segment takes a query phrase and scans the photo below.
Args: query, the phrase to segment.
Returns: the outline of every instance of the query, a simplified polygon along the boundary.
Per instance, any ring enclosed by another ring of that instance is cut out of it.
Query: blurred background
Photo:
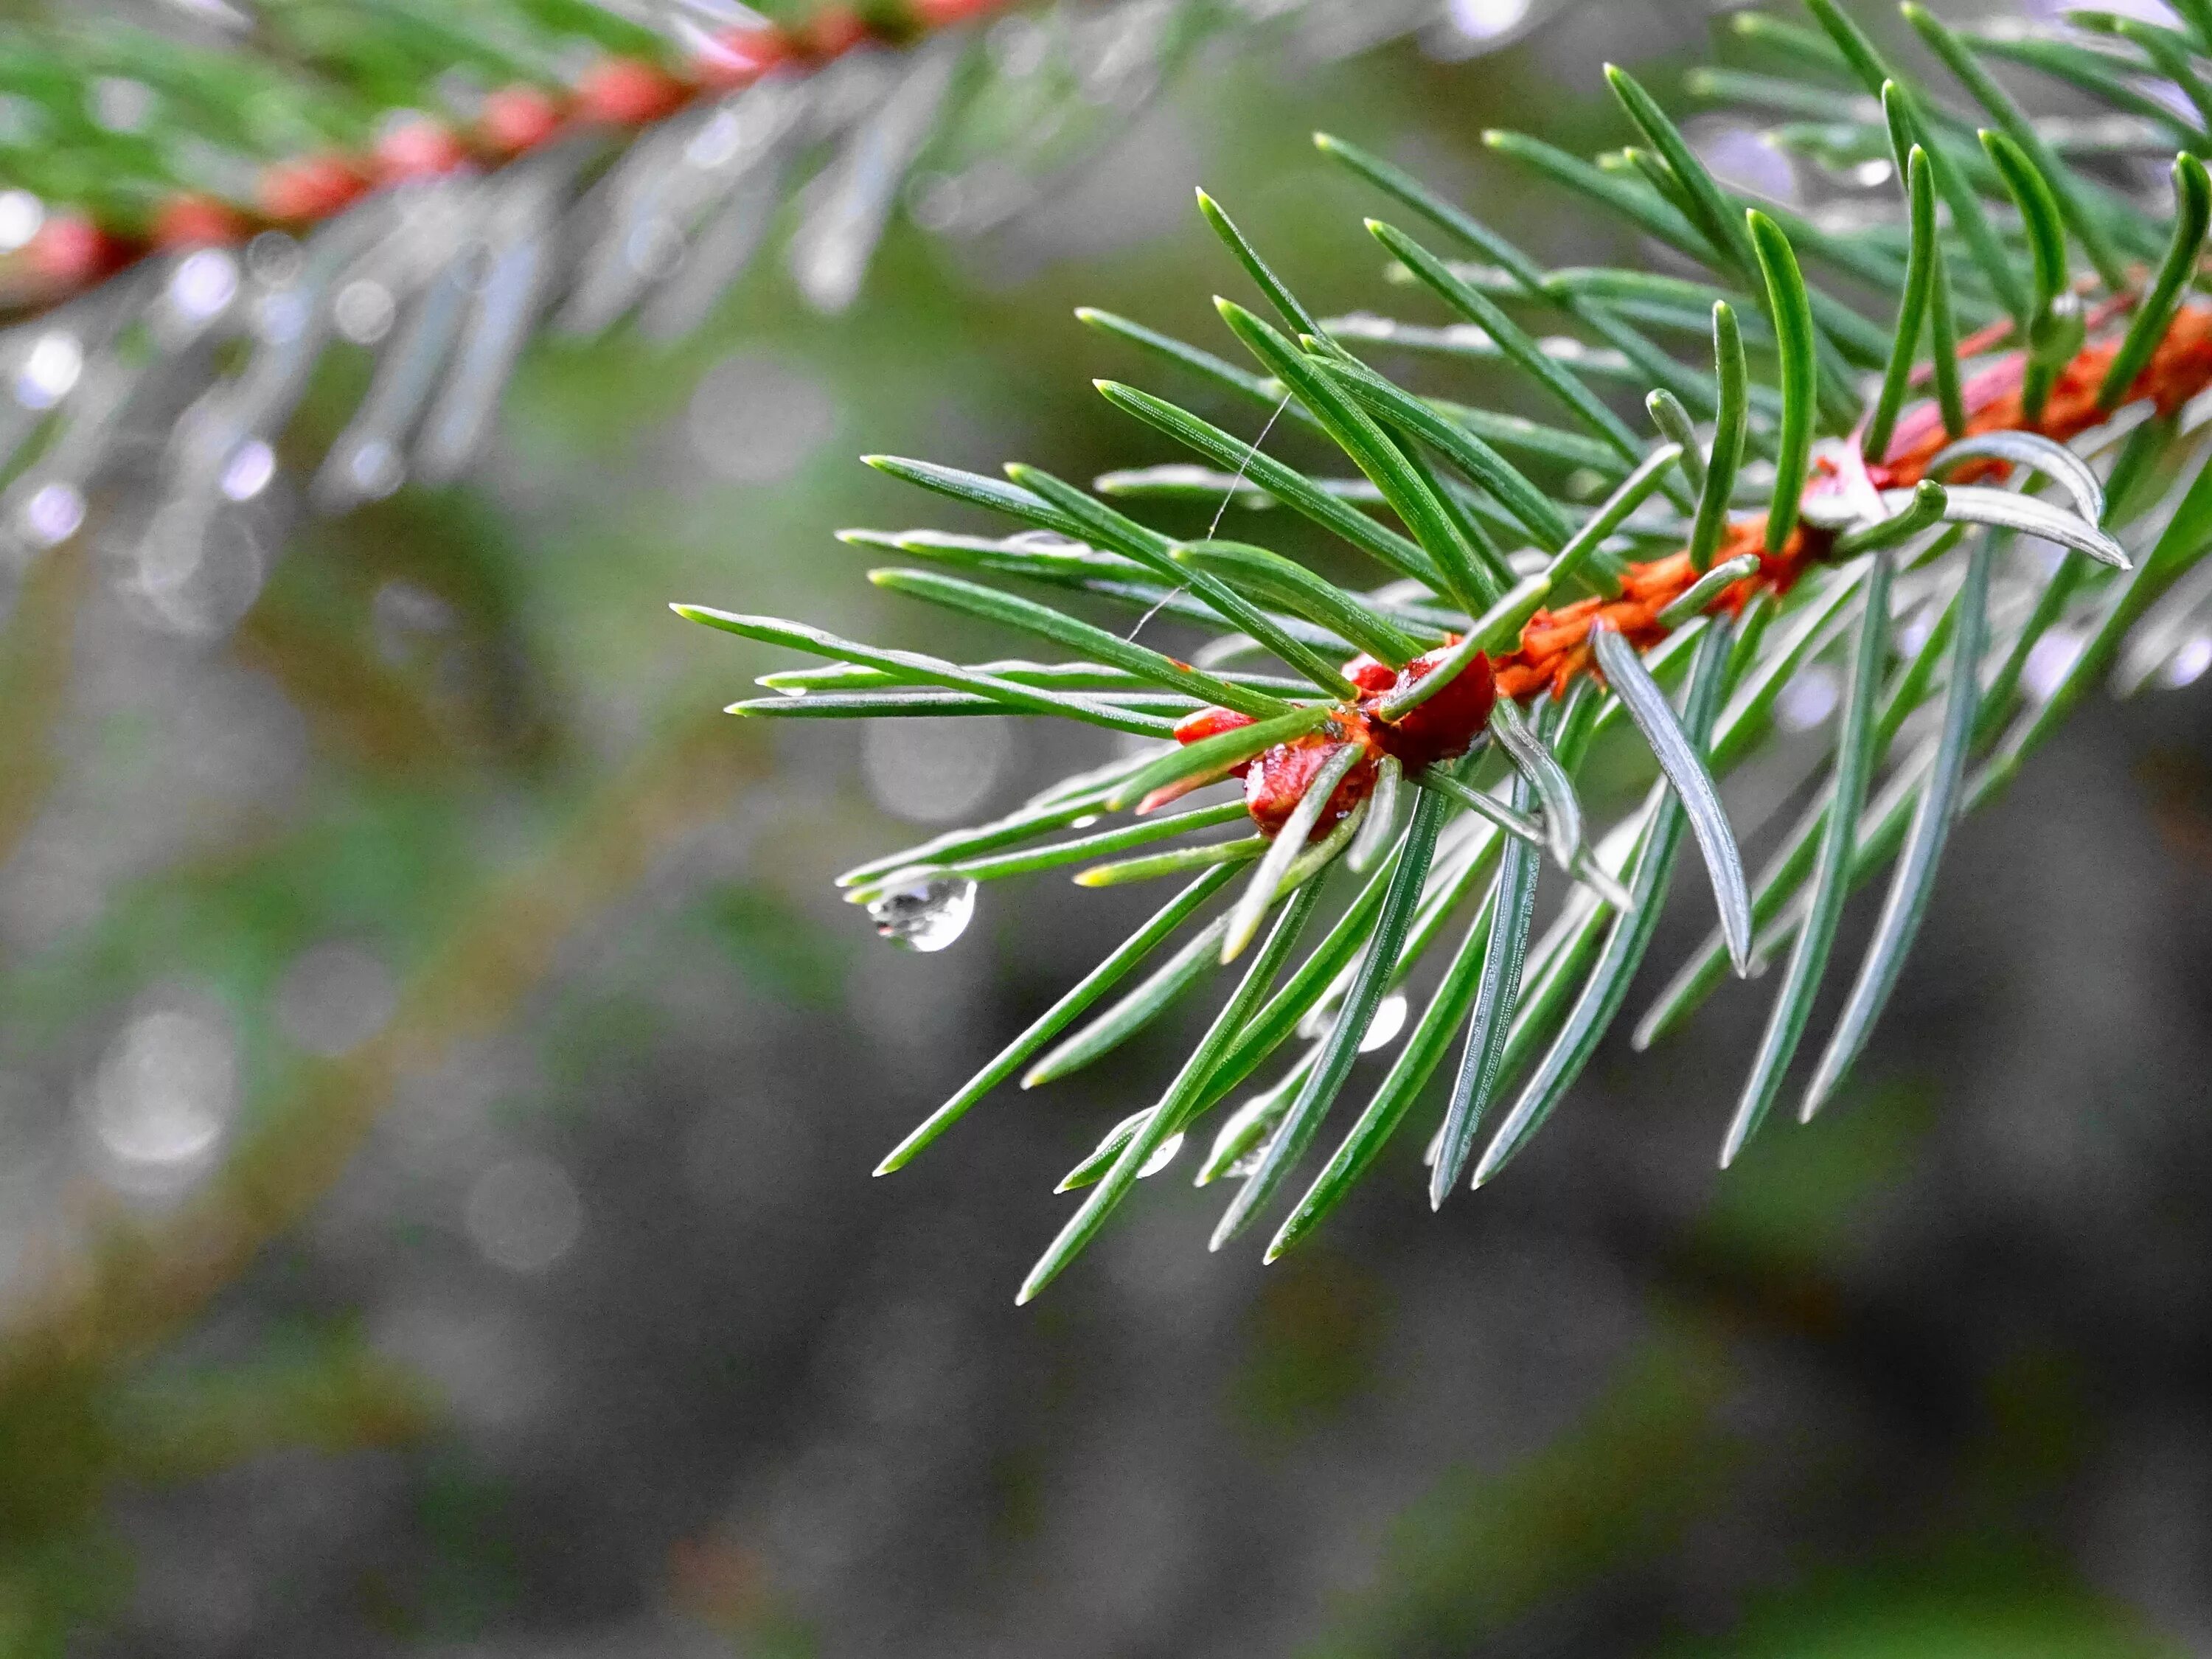
[[[1696,0],[1458,0],[1411,32],[1350,5],[1304,40],[1233,35],[1205,49],[1024,209],[959,236],[894,223],[850,309],[825,315],[771,262],[677,338],[626,326],[526,351],[473,466],[317,514],[297,483],[353,416],[367,359],[331,352],[207,578],[161,586],[119,510],[16,567],[0,676],[0,1651],[83,1655],[765,1656],[2128,1655],[2212,1650],[2212,705],[2194,694],[2092,704],[1998,806],[1962,828],[1922,947],[1849,1100],[1808,1131],[1778,1123],[1725,1179],[1712,1158],[1763,1005],[1745,989],[1644,1058],[1617,1037],[1510,1179],[1429,1215],[1411,1133],[1315,1240],[1277,1266],[1204,1249],[1218,1202],[1170,1169],[1039,1304],[1017,1311],[1012,1291],[1066,1211],[1053,1183],[1172,1067],[1206,1011],[1193,1007],[1067,1085],[994,1097],[909,1171],[872,1182],[875,1159],[1158,902],[1042,878],[992,889],[957,947],[925,957],[890,949],[828,884],[848,864],[1012,804],[1104,747],[1043,723],[741,724],[716,712],[786,658],[675,621],[671,599],[805,617],[848,635],[988,656],[1006,645],[882,602],[838,526],[970,526],[854,462],[882,450],[985,470],[1019,458],[1071,477],[1176,458],[1091,394],[1095,374],[1192,392],[1070,315],[1088,302],[1212,343],[1211,294],[1245,287],[1190,205],[1202,180],[1321,309],[1387,304],[1358,191],[1308,144],[1325,127],[1413,167],[1558,264],[1600,253],[1599,228],[1487,156],[1481,130],[1520,125],[1577,150],[1620,141],[1598,70],[1614,58],[1667,85],[1711,45]],[[1654,959],[1673,964],[1707,925],[1702,883],[1683,882]],[[1724,126],[1704,138],[1784,192],[1790,164]],[[957,218],[926,159],[906,198],[923,221]],[[1835,702],[1815,669],[1791,699],[1807,729]]]

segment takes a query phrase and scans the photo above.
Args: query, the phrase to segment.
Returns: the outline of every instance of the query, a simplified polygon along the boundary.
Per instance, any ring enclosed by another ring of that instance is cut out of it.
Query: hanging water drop
[[[1301,1064],[1282,1079],[1239,1106],[1223,1125],[1194,1183],[1201,1187],[1218,1179],[1243,1179],[1252,1174],[1290,1104],[1306,1068]]]
[[[1248,1180],[1258,1172],[1272,1152],[1280,1126],[1279,1121],[1270,1122],[1267,1129],[1222,1172],[1223,1178],[1238,1181]],[[1290,1103],[1286,1095],[1276,1104],[1272,1116],[1278,1121]]]
[[[867,908],[880,936],[904,949],[921,953],[933,953],[948,948],[962,936],[972,919],[975,906],[976,884],[963,878],[950,877],[924,881],[883,893],[868,902]]]
[[[1401,994],[1395,994],[1386,998],[1377,1007],[1374,1016],[1359,1044],[1359,1053],[1369,1053],[1386,1046],[1397,1037],[1406,1025],[1408,1012],[1407,999]]]
[[[1139,1179],[1147,1177],[1168,1167],[1180,1153],[1186,1138],[1184,1132],[1178,1132],[1162,1143],[1147,1159],[1139,1173]]]

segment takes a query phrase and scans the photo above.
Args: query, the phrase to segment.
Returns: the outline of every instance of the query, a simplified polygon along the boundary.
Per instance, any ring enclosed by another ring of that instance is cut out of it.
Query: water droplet
[[[296,279],[304,260],[298,241],[287,234],[271,230],[256,234],[246,245],[246,254],[248,267],[256,280],[272,288],[283,288]]]
[[[82,524],[87,513],[85,501],[76,488],[64,483],[49,483],[35,491],[22,507],[22,523],[37,545],[49,548],[69,539]]]
[[[689,165],[702,171],[714,171],[728,164],[738,154],[744,135],[743,124],[735,111],[726,108],[720,110],[695,134],[685,148],[684,159]]]
[[[82,345],[75,335],[57,330],[41,336],[25,359],[16,381],[15,398],[27,409],[43,410],[53,407],[75,386],[82,372],[84,360]]]
[[[465,1197],[463,1220],[471,1243],[489,1262],[518,1273],[538,1273],[558,1261],[575,1243],[583,1223],[580,1200],[571,1179],[559,1164],[542,1156],[526,1154],[496,1164],[477,1179]]]
[[[373,344],[390,331],[396,315],[396,305],[389,290],[381,283],[366,277],[348,283],[337,295],[332,305],[332,318],[342,335],[357,344]]]
[[[2187,640],[2166,663],[2160,675],[2161,683],[2169,689],[2180,689],[2194,683],[2212,668],[2212,635],[2198,634]]]
[[[1147,1177],[1166,1168],[1174,1162],[1182,1148],[1186,1139],[1185,1133],[1178,1132],[1162,1143],[1148,1158],[1139,1172],[1139,1179]]]
[[[1248,1178],[1256,1171],[1306,1075],[1306,1067],[1302,1064],[1237,1109],[1219,1131],[1207,1159],[1207,1167],[1218,1167],[1220,1178],[1237,1180]]]
[[[136,550],[136,573],[125,589],[145,605],[143,619],[167,631],[188,637],[208,637],[234,628],[257,599],[268,569],[268,552],[253,522],[246,515],[194,495],[178,498],[155,514]]]
[[[1095,826],[1102,821],[1102,815],[1094,813],[1082,816],[1072,821],[1070,829],[1081,830]]]
[[[182,318],[193,323],[204,322],[219,314],[231,304],[240,287],[238,263],[228,251],[206,247],[185,257],[171,276],[168,290],[171,303]]]
[[[210,1156],[237,1108],[238,1080],[234,1041],[212,1007],[158,1006],[128,1023],[109,1046],[84,1104],[91,1129],[116,1165],[115,1177],[127,1186],[160,1185],[191,1171]]]
[[[13,252],[31,241],[45,221],[44,206],[37,197],[19,188],[0,191],[0,252]]]
[[[102,76],[94,80],[88,89],[86,102],[88,112],[96,125],[110,132],[134,135],[145,130],[154,113],[156,100],[154,88],[141,81],[122,76]]]
[[[1466,42],[1487,45],[1517,29],[1527,19],[1531,9],[1531,0],[1450,0],[1445,10],[1451,27]]]
[[[1373,1018],[1359,1045],[1359,1053],[1370,1053],[1388,1045],[1396,1038],[1406,1026],[1408,1012],[1407,999],[1401,994],[1395,994],[1386,998],[1377,1007]]]
[[[995,787],[1009,758],[1012,740],[1003,720],[966,717],[872,721],[862,743],[863,769],[871,794],[884,808],[914,823],[950,823],[982,805]]]
[[[880,936],[905,949],[921,954],[945,951],[962,936],[972,919],[975,906],[976,885],[972,880],[956,877],[927,881],[884,893],[869,902],[867,908]]]
[[[701,462],[720,480],[737,484],[767,484],[787,479],[836,434],[838,410],[829,388],[815,375],[792,362],[761,354],[738,353],[715,364],[699,380],[686,415],[686,433]]]
[[[270,446],[261,439],[249,439],[235,450],[222,471],[219,483],[223,495],[233,501],[244,502],[260,494],[273,479],[276,471],[276,456]]]
[[[359,443],[346,469],[355,487],[367,498],[381,499],[394,494],[404,480],[405,467],[394,444],[382,438],[371,438]]]

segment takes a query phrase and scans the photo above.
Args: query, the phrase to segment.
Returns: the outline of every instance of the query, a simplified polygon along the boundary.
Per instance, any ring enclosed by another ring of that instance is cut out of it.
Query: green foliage
[[[1492,144],[1706,267],[1701,283],[1629,270],[1554,271],[1393,165],[1328,136],[1320,149],[1441,230],[1472,264],[1370,220],[1397,272],[1459,319],[1454,346],[1518,371],[1579,430],[1512,445],[1501,416],[1421,393],[1352,356],[1363,343],[1434,345],[1443,331],[1397,319],[1321,319],[1212,198],[1200,210],[1291,333],[1225,300],[1219,313],[1260,373],[1101,311],[1084,318],[1269,414],[1253,443],[1146,391],[1101,381],[1108,399],[1222,471],[1115,473],[1101,489],[1208,512],[1283,502],[1382,565],[1382,586],[1342,586],[1248,536],[1232,544],[1153,529],[1025,467],[1009,485],[915,462],[877,465],[1061,539],[993,542],[989,574],[1066,590],[1065,560],[1118,558],[1226,629],[1183,665],[995,590],[894,574],[877,578],[1085,653],[1066,676],[1120,670],[1258,720],[1188,748],[1141,745],[1081,795],[1117,811],[1295,744],[1338,744],[1217,951],[1219,923],[1030,1078],[1062,1075],[1155,1016],[1255,930],[1284,870],[1303,872],[1296,901],[1160,1103],[1127,1119],[1097,1155],[1102,1181],[1023,1287],[1024,1300],[1063,1268],[1133,1184],[1289,1034],[1267,994],[1327,879],[1318,805],[1370,742],[1486,652],[1523,698],[1601,671],[1529,726],[1508,698],[1457,766],[1407,770],[1418,805],[1358,837],[1397,848],[1291,979],[1303,1054],[1224,1127],[1198,1180],[1238,1180],[1216,1248],[1276,1197],[1322,1128],[1379,1008],[1460,915],[1468,921],[1395,1065],[1268,1247],[1269,1260],[1304,1236],[1375,1162],[1464,1029],[1464,1062],[1430,1155],[1437,1203],[1468,1167],[1486,1182],[1553,1112],[1626,1001],[1687,828],[1710,869],[1723,926],[1644,1016],[1639,1045],[1686,1016],[1722,975],[1789,959],[1721,1157],[1734,1159],[1785,1087],[1852,891],[1897,861],[1877,933],[1800,1109],[1832,1097],[1898,981],[1954,816],[1997,789],[2203,553],[2203,443],[2164,416],[2203,387],[2158,348],[2179,326],[2203,244],[2209,194],[2196,153],[2175,160],[2172,204],[2130,198],[2051,137],[1986,69],[2001,41],[1904,9],[1969,110],[1903,76],[1826,0],[1813,0],[1818,33],[1753,15],[1735,20],[1739,37],[1790,60],[1790,82],[1716,71],[1707,87],[1808,112],[1853,79],[1883,100],[1872,118],[1838,99],[1822,142],[1840,155],[1893,159],[1899,213],[1845,239],[1783,204],[1747,204],[1634,77],[1607,72],[1641,147],[1594,165],[1513,134]],[[1764,749],[1775,699],[1792,676],[1838,652],[1850,658],[1843,716],[1814,806],[1751,884],[1712,779]],[[744,632],[885,670],[882,683],[840,695],[838,712],[920,713],[905,686],[959,684],[1002,709],[1102,721],[1088,696],[748,618]],[[1592,735],[1627,716],[1659,773],[1644,804],[1598,835],[1574,782]],[[1361,649],[1395,669],[1443,629],[1462,640],[1435,676],[1354,703],[1333,662]],[[1261,452],[1282,422],[1337,448],[1360,477],[1346,482]],[[1026,1036],[884,1165],[895,1168],[1043,1041]],[[2189,85],[2186,52],[2118,28],[2136,74]],[[1537,870],[1546,856],[1570,882],[1559,915],[1531,941]],[[740,705],[748,714],[798,717],[823,692],[781,676],[784,697]],[[1281,694],[1219,678],[1258,655],[1293,672]],[[2055,680],[2023,677],[2039,641],[2083,642]],[[1473,1140],[1491,1099],[1524,1071],[1522,1091],[1477,1157]],[[1638,437],[1615,407],[1644,378],[1659,444]],[[1193,888],[1133,942],[1150,951],[1209,896]],[[1875,325],[1821,284],[1834,276],[1877,290]],[[1050,793],[988,836],[1050,833]],[[1711,377],[1645,330],[1697,341],[1711,321]],[[1197,833],[1235,816],[1231,804],[1159,823],[1159,835]],[[1576,469],[1595,465],[1612,494],[1589,507]],[[2026,555],[2023,537],[2071,549],[2052,567]],[[943,866],[924,848],[871,866]],[[2082,378],[2102,388],[2101,410],[2081,411]],[[1954,311],[1994,328],[1962,342]]]

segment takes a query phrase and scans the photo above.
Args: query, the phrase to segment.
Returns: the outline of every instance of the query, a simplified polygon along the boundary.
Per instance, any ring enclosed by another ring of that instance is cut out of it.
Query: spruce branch
[[[240,516],[347,512],[416,481],[443,484],[466,474],[494,429],[501,392],[533,338],[598,337],[621,326],[664,342],[693,331],[740,277],[778,252],[802,301],[830,314],[854,304],[881,239],[903,216],[948,238],[979,236],[1048,197],[1214,40],[1232,33],[1291,51],[1333,0],[1254,9],[1200,0],[890,0],[617,6],[594,0],[475,0],[462,9],[411,0],[226,0],[222,5],[111,16],[57,5],[0,25],[0,85],[19,116],[0,143],[0,371],[15,390],[0,399],[0,549],[25,562],[76,537],[112,497],[146,513],[135,551],[145,568],[190,568]],[[317,447],[295,418],[332,349],[365,351],[374,370],[335,436]],[[1019,52],[991,47],[994,28],[1022,30]],[[300,491],[270,488],[297,465]]]
[[[1205,699],[1105,773],[1073,780],[1010,817],[872,864],[983,873],[1073,864],[1139,832],[1048,840],[1089,812],[1124,811],[1233,783],[1206,827],[1248,817],[1258,834],[1142,861],[1183,871],[1236,851],[1258,872],[1152,976],[1030,1068],[1031,1086],[1086,1066],[1196,990],[1285,908],[1164,1096],[1118,1121],[1068,1180],[1090,1195],[1022,1287],[1025,1301],[1065,1269],[1131,1189],[1286,1044],[1282,1071],[1224,1121],[1196,1180],[1238,1183],[1214,1243],[1237,1237],[1278,1196],[1323,1130],[1385,1000],[1421,976],[1427,1000],[1389,1071],[1267,1247],[1271,1261],[1331,1213],[1414,1110],[1455,1041],[1462,1056],[1429,1149],[1430,1199],[1494,1178],[1551,1118],[1627,1003],[1688,832],[1710,873],[1719,925],[1636,1024],[1639,1048],[1688,1017],[1724,976],[1786,957],[1762,1039],[1721,1139],[1726,1164],[1786,1091],[1853,892],[1893,868],[1875,935],[1797,1106],[1809,1120],[1866,1048],[1922,920],[1950,825],[2000,790],[2094,682],[2192,678],[2212,652],[2212,453],[2191,411],[2212,384],[2212,307],[2196,297],[2212,192],[2194,147],[2173,158],[2172,199],[2145,199],[2111,159],[2170,144],[2173,124],[2140,123],[2115,150],[2081,144],[2032,114],[1989,70],[2014,35],[1954,28],[1907,4],[1933,73],[1911,80],[1827,0],[1808,0],[1814,27],[1741,14],[1733,37],[1784,66],[1788,79],[1727,70],[1692,80],[1711,94],[1827,122],[1820,146],[1778,130],[1784,148],[1881,163],[1886,205],[1747,204],[1716,177],[1687,131],[1630,74],[1607,70],[1635,143],[1594,163],[1520,135],[1489,134],[1491,148],[1704,268],[1699,278],[1606,268],[1551,270],[1468,212],[1351,143],[1321,136],[1320,149],[1449,240],[1443,251],[1373,219],[1392,282],[1449,319],[1316,316],[1224,205],[1201,193],[1200,210],[1283,325],[1221,300],[1219,314],[1258,372],[1103,311],[1079,314],[1201,386],[1231,392],[1342,456],[1337,471],[1300,467],[1148,392],[1101,380],[1107,399],[1207,464],[1109,473],[1099,489],[1136,509],[1285,505],[1384,568],[1385,586],[1355,592],[1258,540],[1181,539],[1029,468],[1012,484],[900,462],[902,477],[1070,538],[1048,552],[995,543],[977,573],[1107,599],[1069,568],[1180,583],[1178,618],[1216,636],[1169,667],[977,584],[922,595],[1089,653],[1054,696],[1097,696],[1109,671]],[[1783,689],[1834,653],[1848,656],[1843,710],[1807,811],[1750,880],[1717,781],[1769,744]],[[745,712],[795,718],[862,669],[963,686],[1005,713],[1042,712],[1039,682],[778,626],[748,630],[841,663],[774,679],[790,695]],[[1231,884],[1212,867],[884,1162],[895,1169]],[[1521,376],[1561,423],[1507,416],[1403,386],[1354,354],[1366,342]],[[2026,61],[2094,91],[2081,42],[2122,41],[2131,76],[2196,97],[2193,46],[2093,15]],[[1650,753],[1650,792],[1607,824],[1577,782],[1594,739],[1626,721]],[[1574,883],[1550,928],[1531,936],[1545,856]],[[1635,394],[1660,437],[1642,437],[1616,407]],[[1483,1150],[1474,1144],[1493,1103],[1518,1087]],[[1828,288],[1872,289],[1875,323]],[[1300,941],[1323,902],[1336,915],[1316,945]],[[2021,556],[2029,538],[2061,550],[2055,565]],[[1328,889],[1338,861],[1359,878],[1341,895]],[[2059,672],[2029,672],[2071,641]]]

